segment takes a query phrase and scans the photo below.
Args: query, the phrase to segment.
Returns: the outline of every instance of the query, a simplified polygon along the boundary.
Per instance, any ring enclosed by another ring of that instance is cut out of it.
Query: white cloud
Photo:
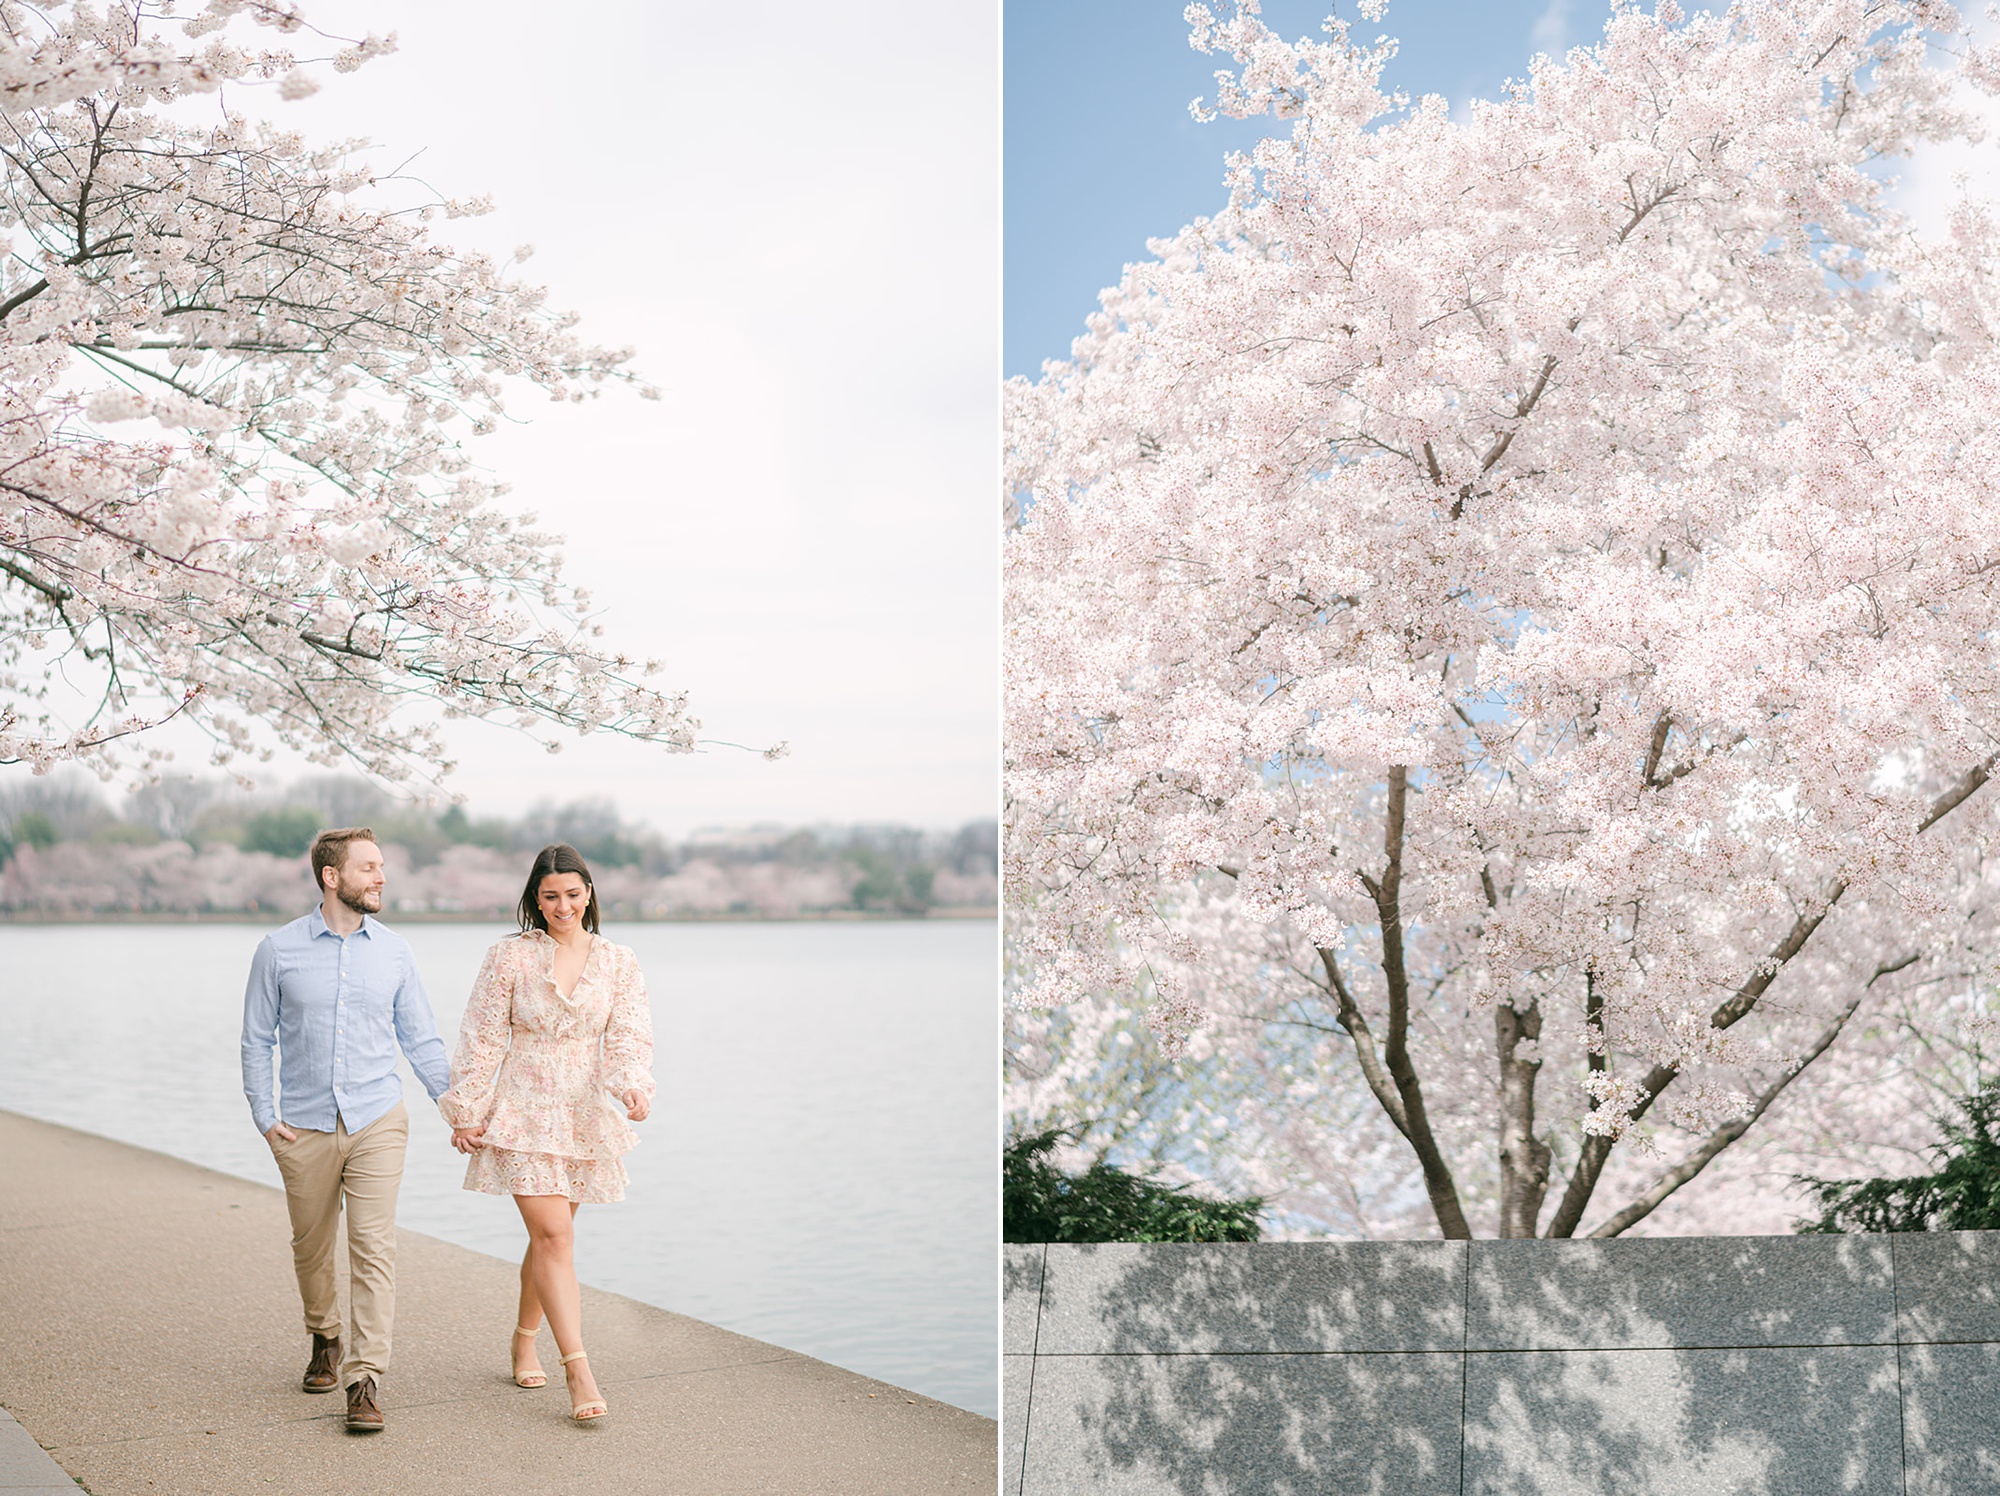
[[[2000,101],[1961,83],[1954,89],[1953,100],[1977,120],[1983,140],[1962,139],[1919,146],[1907,161],[1891,164],[1899,182],[1890,200],[1925,237],[1941,237],[1947,230],[1950,214],[1963,196],[1992,201],[2000,198]],[[1975,37],[1981,45],[1990,45],[1996,37],[1994,21],[1974,17]]]
[[[1535,51],[1546,53],[1553,57],[1559,57],[1568,49],[1571,39],[1571,16],[1572,0],[1549,0],[1531,31],[1531,45]]]

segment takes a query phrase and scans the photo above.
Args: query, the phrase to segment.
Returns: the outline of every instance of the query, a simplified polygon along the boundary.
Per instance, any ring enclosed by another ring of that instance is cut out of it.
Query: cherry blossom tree
[[[494,505],[503,488],[475,471],[465,443],[502,420],[510,385],[573,401],[629,376],[626,353],[588,345],[509,264],[436,243],[431,222],[484,209],[378,180],[357,146],[319,146],[241,112],[249,104],[271,113],[393,47],[393,39],[329,40],[279,0],[214,0],[182,17],[171,0],[0,0],[0,763],[118,765],[127,740],[180,716],[211,736],[219,763],[276,744],[393,779],[449,771],[434,721],[411,721],[406,700],[533,729],[611,730],[687,751],[697,728],[681,697],[646,685],[651,671],[599,645],[586,594],[562,581],[556,541]],[[157,736],[137,738],[142,769],[162,759]]]
[[[1210,1131],[1284,1175],[1341,1155],[1390,1161],[1346,1214],[1349,1229],[1608,1236],[1632,1228],[1750,1139],[1921,1156],[1923,1086],[1975,1061],[2000,875],[1990,777],[2000,742],[2000,225],[1970,202],[1928,243],[1891,208],[1883,161],[1970,128],[1951,91],[2000,81],[1951,8],[1921,0],[1742,0],[1718,16],[1616,6],[1597,46],[1534,60],[1528,80],[1462,117],[1382,91],[1390,44],[1358,45],[1337,17],[1321,42],[1284,43],[1245,0],[1223,17],[1189,6],[1194,46],[1230,55],[1213,108],[1291,122],[1229,166],[1227,208],[1149,246],[1063,361],[1006,391],[1008,896],[1022,968],[1024,1105],[1047,1112],[1066,1059],[1049,1018],[1101,1055],[1108,1009],[1140,1003],[1158,1051],[1202,1078]]]

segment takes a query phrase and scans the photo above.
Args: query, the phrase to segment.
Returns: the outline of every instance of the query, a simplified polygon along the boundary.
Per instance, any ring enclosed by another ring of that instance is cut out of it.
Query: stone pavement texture
[[[0,1496],[84,1489],[96,1496],[231,1496],[235,1493],[422,1492],[429,1496],[487,1496],[498,1490],[711,1493],[990,1493],[999,1459],[994,1421],[764,1343],[603,1291],[584,1289],[586,1345],[612,1412],[600,1426],[572,1425],[560,1375],[540,1391],[515,1388],[506,1369],[518,1266],[409,1231],[400,1232],[393,1368],[382,1386],[387,1431],[353,1436],[343,1429],[344,1398],[297,1390],[309,1349],[292,1274],[284,1202],[278,1191],[139,1149],[0,1111],[0,1409]],[[556,1367],[546,1328],[539,1347],[544,1366]]]
[[[1900,1235],[1561,1241],[1007,1247],[1004,1266],[1003,1489],[1010,1496],[1225,1496],[1322,1490],[1348,1496],[1933,1496],[2000,1490],[2000,1232]]]

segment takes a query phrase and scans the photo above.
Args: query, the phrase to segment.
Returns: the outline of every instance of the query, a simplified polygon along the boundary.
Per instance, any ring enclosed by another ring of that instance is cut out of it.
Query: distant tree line
[[[102,853],[94,862],[113,860],[124,850],[182,842],[197,853],[221,847],[288,860],[302,858],[317,830],[330,825],[369,824],[384,845],[399,848],[408,868],[421,872],[469,847],[520,860],[550,842],[568,842],[622,887],[639,888],[694,868],[754,874],[779,869],[821,874],[813,887],[838,889],[837,902],[857,911],[915,914],[935,907],[941,879],[958,898],[997,879],[997,826],[977,821],[945,834],[899,826],[765,827],[698,833],[676,840],[624,819],[607,799],[539,805],[516,817],[473,816],[458,804],[436,811],[396,801],[365,779],[338,775],[309,776],[277,791],[244,792],[225,779],[175,775],[112,802],[91,778],[58,775],[0,785],[0,871],[24,848]],[[47,861],[50,867],[93,865],[91,858]]]

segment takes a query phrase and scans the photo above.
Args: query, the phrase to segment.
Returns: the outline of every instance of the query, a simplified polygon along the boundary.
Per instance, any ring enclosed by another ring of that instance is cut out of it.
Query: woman
[[[621,1159],[639,1140],[609,1099],[616,1095],[632,1123],[646,1119],[654,1092],[651,1027],[643,979],[632,951],[601,938],[594,887],[585,860],[568,845],[553,845],[536,854],[517,912],[522,932],[489,948],[464,1014],[450,1088],[439,1100],[456,1149],[470,1156],[465,1189],[513,1196],[528,1231],[512,1360],[514,1381],[525,1388],[546,1385],[533,1345],[540,1322],[546,1315],[561,1357],[577,1422],[591,1422],[608,1412],[585,1358],[580,1329],[580,1297],[573,1264],[573,1221],[578,1204],[622,1200],[627,1177]]]

